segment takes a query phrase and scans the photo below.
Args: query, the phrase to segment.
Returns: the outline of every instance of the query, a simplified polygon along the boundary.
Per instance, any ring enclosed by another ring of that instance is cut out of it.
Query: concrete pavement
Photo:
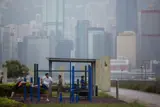
[[[138,91],[126,89],[123,89],[119,88],[119,99],[123,100],[127,102],[131,102],[136,101],[149,105],[149,107],[160,107],[160,95],[156,94],[149,93]],[[111,92],[108,92],[108,94],[114,96],[115,98],[116,94],[116,88],[111,88]]]

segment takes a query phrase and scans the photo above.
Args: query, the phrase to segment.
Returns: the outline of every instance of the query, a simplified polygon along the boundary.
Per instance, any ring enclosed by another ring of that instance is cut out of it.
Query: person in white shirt
[[[49,86],[53,81],[51,77],[50,78],[47,72],[45,75],[41,80],[41,84],[42,88],[44,88],[47,92],[47,97],[46,101],[49,101],[48,97],[49,95]]]

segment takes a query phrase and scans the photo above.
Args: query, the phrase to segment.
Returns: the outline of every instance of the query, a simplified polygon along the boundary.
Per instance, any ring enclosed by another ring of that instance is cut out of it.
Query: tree
[[[3,65],[3,67],[6,67],[7,69],[7,74],[8,78],[13,77],[13,78],[21,76],[24,76],[28,74],[29,70],[30,69],[26,66],[20,63],[19,61],[15,60],[8,60],[10,61],[6,61]]]

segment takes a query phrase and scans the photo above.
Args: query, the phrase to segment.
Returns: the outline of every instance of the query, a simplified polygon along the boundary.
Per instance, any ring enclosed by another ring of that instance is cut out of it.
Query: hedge
[[[12,89],[15,84],[0,84],[0,97],[5,97],[5,96],[9,97],[11,95]],[[24,93],[24,89],[23,88],[19,88],[17,91],[18,94],[23,94]],[[28,82],[26,85],[27,93],[30,93],[30,86]],[[45,94],[46,92],[42,87],[40,90],[41,94]],[[52,91],[57,91],[57,86],[52,86]],[[37,94],[37,88],[33,88],[33,95],[34,93]],[[67,86],[66,86],[62,89],[65,91],[66,91],[70,88]]]
[[[130,81],[120,80],[119,83],[119,87],[122,88],[130,89],[143,91],[146,92],[155,93],[160,94],[160,81],[132,81],[134,80]],[[116,81],[111,81],[111,85],[112,87],[116,87]]]
[[[4,98],[0,97],[0,107],[27,107],[25,104],[18,102],[17,101],[6,98]]]
[[[15,84],[0,84],[0,97],[5,97],[5,96],[9,97],[11,95],[12,89]],[[19,94],[23,94],[24,92],[24,88],[19,88],[19,89],[15,91]],[[28,84],[26,85],[27,93],[30,93],[30,85]],[[41,93],[42,94],[46,93],[44,89],[43,88],[39,89],[42,91],[40,91]],[[35,92],[36,93],[37,92],[37,88],[33,88],[33,94]]]

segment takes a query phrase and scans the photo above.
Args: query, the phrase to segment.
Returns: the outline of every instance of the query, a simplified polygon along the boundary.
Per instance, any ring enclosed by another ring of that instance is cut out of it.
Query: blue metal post
[[[60,103],[62,103],[62,93],[60,93],[59,100]]]
[[[91,65],[88,65],[88,102],[90,99],[90,83],[89,85],[90,81],[90,71],[89,73],[90,69],[89,71],[90,67],[89,66]]]
[[[78,103],[79,99],[78,92],[76,95],[76,103]]]
[[[79,91],[78,93],[79,89],[79,79],[77,79],[77,84],[76,91],[77,89],[76,98],[76,103],[78,103],[79,99]]]
[[[88,94],[88,99],[91,103],[92,99],[92,69],[90,65],[88,65],[88,86],[89,94],[88,92],[89,96]]]
[[[37,91],[38,89],[37,94],[37,98],[39,102],[40,100],[40,78],[38,76],[38,80],[37,83],[38,81],[38,86]]]
[[[90,102],[92,102],[92,96],[93,92],[91,91],[93,91],[92,82],[92,68],[91,65],[89,70],[90,72]]]
[[[85,66],[85,88],[87,84],[87,66]]]
[[[24,85],[24,102],[26,99],[26,85]],[[24,78],[24,82],[26,82],[26,78]]]
[[[72,92],[71,90],[72,94],[72,102],[74,102],[74,66],[72,66]]]
[[[77,79],[77,87],[76,87],[79,91],[79,79]]]
[[[30,86],[30,99],[32,102],[33,98],[33,91],[32,86],[33,82],[33,78],[31,76],[30,81],[31,85]]]
[[[34,64],[34,84],[37,84],[38,76],[38,64]]]
[[[72,79],[71,74],[72,70],[71,61],[70,63],[70,104],[72,101],[71,102],[72,98],[71,100],[72,96],[71,90],[72,92],[71,88],[72,90],[71,85],[71,77]]]

